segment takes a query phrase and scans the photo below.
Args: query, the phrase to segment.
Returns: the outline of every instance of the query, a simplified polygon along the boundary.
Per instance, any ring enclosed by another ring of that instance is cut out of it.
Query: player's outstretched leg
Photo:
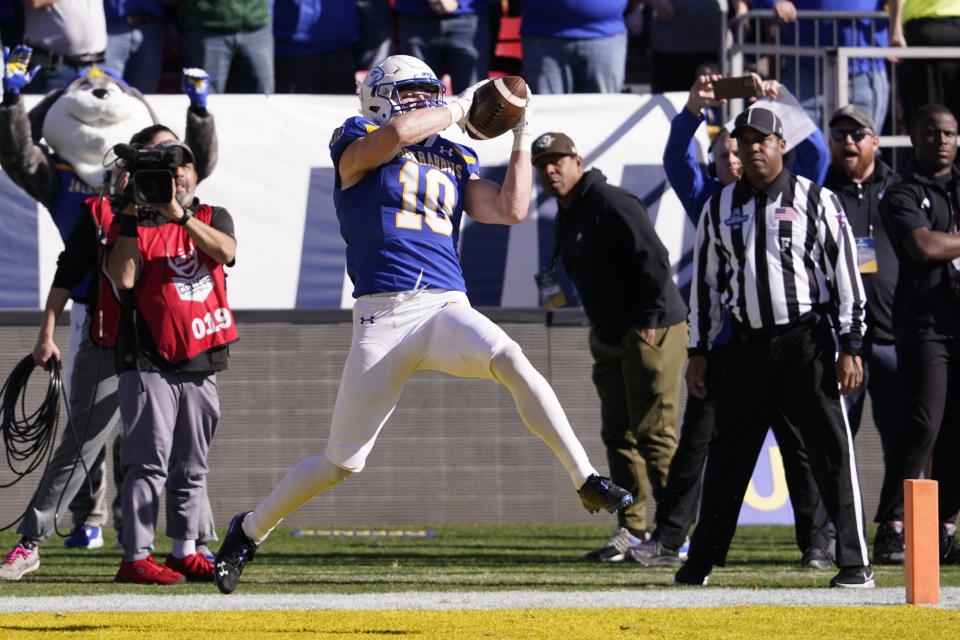
[[[247,536],[242,527],[243,519],[252,512],[247,512],[236,515],[232,520],[224,540],[215,557],[213,574],[215,584],[222,593],[227,594],[232,593],[235,589],[246,563],[253,559],[257,546],[252,539]]]
[[[603,510],[615,512],[631,504],[634,499],[630,493],[612,483],[610,479],[598,475],[588,460],[586,453],[573,431],[554,392],[547,381],[531,364],[517,344],[512,341],[497,352],[491,360],[491,369],[498,380],[508,388],[512,395],[521,417],[530,430],[549,445],[573,479],[585,508],[592,512]]]
[[[634,502],[633,496],[627,491],[616,485],[608,478],[592,474],[578,491],[578,493],[585,508],[592,513],[602,509],[612,513],[616,512],[628,506]]]

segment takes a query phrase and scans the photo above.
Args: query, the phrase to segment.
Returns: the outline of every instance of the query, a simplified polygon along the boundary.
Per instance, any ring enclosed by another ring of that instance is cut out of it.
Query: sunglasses
[[[859,143],[863,138],[872,134],[870,130],[865,128],[849,129],[832,128],[830,134],[832,139],[837,142],[844,142],[849,134],[855,143]]]

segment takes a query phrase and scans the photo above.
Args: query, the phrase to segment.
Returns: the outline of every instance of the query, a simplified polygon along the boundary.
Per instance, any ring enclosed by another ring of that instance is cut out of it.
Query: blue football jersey
[[[466,291],[456,247],[462,218],[464,188],[471,175],[478,172],[477,154],[470,148],[434,135],[422,145],[407,146],[394,158],[368,174],[356,184],[345,190],[340,189],[338,170],[334,201],[341,232],[346,244],[347,271],[354,285],[353,297],[376,293],[408,291],[416,286]],[[353,141],[375,130],[378,126],[358,116],[349,119],[332,134],[330,148],[335,170],[345,148]]]

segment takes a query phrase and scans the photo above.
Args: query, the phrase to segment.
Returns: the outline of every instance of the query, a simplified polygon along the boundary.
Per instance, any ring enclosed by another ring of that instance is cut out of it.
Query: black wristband
[[[126,215],[121,215],[119,236],[124,237],[138,238],[138,219],[136,216]]]
[[[855,334],[848,333],[840,337],[840,351],[853,356],[857,356],[861,355],[862,347],[862,338]]]
[[[185,226],[188,220],[194,216],[194,212],[188,209],[183,211],[183,215],[178,220],[172,221],[176,224],[180,226]]]

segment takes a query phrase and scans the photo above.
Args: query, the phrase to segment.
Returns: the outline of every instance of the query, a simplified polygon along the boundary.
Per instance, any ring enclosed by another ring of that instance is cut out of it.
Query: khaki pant
[[[635,497],[635,503],[618,514],[619,524],[635,531],[645,529],[646,499],[651,488],[656,500],[665,486],[670,463],[677,445],[676,432],[681,374],[686,357],[685,350],[688,340],[688,329],[685,321],[665,328],[657,328],[653,345],[641,340],[637,331],[631,328],[616,345],[602,343],[591,330],[589,342],[594,364],[592,377],[601,401],[602,438],[606,447],[610,474],[614,483],[630,491]]]

